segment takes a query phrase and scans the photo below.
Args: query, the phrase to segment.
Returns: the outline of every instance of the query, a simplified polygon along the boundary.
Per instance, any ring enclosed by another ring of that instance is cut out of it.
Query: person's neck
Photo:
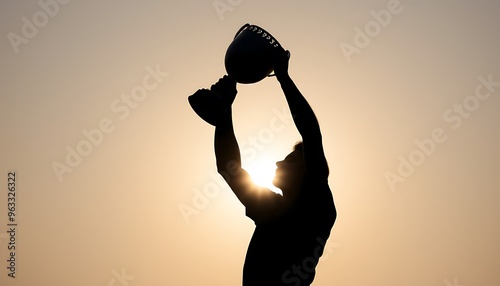
[[[287,202],[292,203],[296,201],[300,194],[300,190],[295,190],[291,189],[285,190],[282,189],[283,196]]]

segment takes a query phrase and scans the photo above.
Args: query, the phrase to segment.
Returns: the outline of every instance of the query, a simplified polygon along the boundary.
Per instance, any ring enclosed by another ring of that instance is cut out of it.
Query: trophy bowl
[[[277,56],[281,53],[287,53],[276,39],[259,26],[251,25],[247,23],[240,28],[226,51],[224,62],[228,76],[238,83],[249,84],[258,82],[270,75],[274,68],[274,64]],[[198,116],[210,124],[216,126],[222,116],[230,105],[232,101],[224,97],[224,95],[210,89],[200,89],[188,98],[189,103]]]
[[[275,57],[279,53],[286,52],[276,39],[268,32],[259,26],[253,25],[247,23],[240,28],[226,51],[224,63],[227,73],[235,79],[239,83],[248,84],[260,81],[271,74],[274,68]]]

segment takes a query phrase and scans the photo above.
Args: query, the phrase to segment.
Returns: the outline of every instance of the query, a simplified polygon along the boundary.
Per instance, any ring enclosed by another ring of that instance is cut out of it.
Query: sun
[[[282,192],[272,184],[273,179],[275,175],[276,167],[276,163],[269,159],[265,158],[261,158],[247,164],[244,168],[249,174],[255,184],[268,188],[272,191],[278,193]]]

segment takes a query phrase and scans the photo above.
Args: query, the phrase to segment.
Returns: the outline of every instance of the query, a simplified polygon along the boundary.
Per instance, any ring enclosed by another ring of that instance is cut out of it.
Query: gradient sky
[[[500,192],[498,176],[500,169],[500,36],[500,1],[409,1],[351,1],[193,1],[4,1],[0,2],[1,68],[0,87],[0,285],[176,285],[240,285],[244,257],[254,226],[231,191],[217,178],[213,150],[213,127],[198,118],[188,105],[187,97],[199,88],[208,87],[224,74],[223,57],[236,31],[245,23],[257,24],[272,33],[291,54],[290,74],[315,111],[322,128],[325,150],[331,169],[330,181],[339,215],[316,273],[315,286],[416,285],[497,285],[500,271]],[[245,156],[244,167],[262,160],[274,162],[283,158],[300,137],[290,120],[282,91],[273,77],[253,85],[241,85],[234,106],[235,131]],[[17,170],[17,279],[7,278],[7,171]],[[87,153],[79,160],[68,153],[77,149]],[[58,177],[53,166],[65,166]],[[190,215],[183,215],[180,209],[191,210]],[[84,134],[93,134],[94,144]]]

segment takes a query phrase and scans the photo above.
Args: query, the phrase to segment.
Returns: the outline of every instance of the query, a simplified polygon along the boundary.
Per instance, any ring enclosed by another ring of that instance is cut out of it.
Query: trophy
[[[280,53],[285,53],[285,50],[273,36],[261,27],[247,23],[238,30],[233,40],[226,51],[224,62],[226,71],[229,77],[231,77],[238,83],[247,84],[256,83],[269,76],[273,70],[276,57]],[[215,126],[220,118],[231,103],[221,94],[211,89],[200,89],[187,98],[194,112],[208,123]]]

